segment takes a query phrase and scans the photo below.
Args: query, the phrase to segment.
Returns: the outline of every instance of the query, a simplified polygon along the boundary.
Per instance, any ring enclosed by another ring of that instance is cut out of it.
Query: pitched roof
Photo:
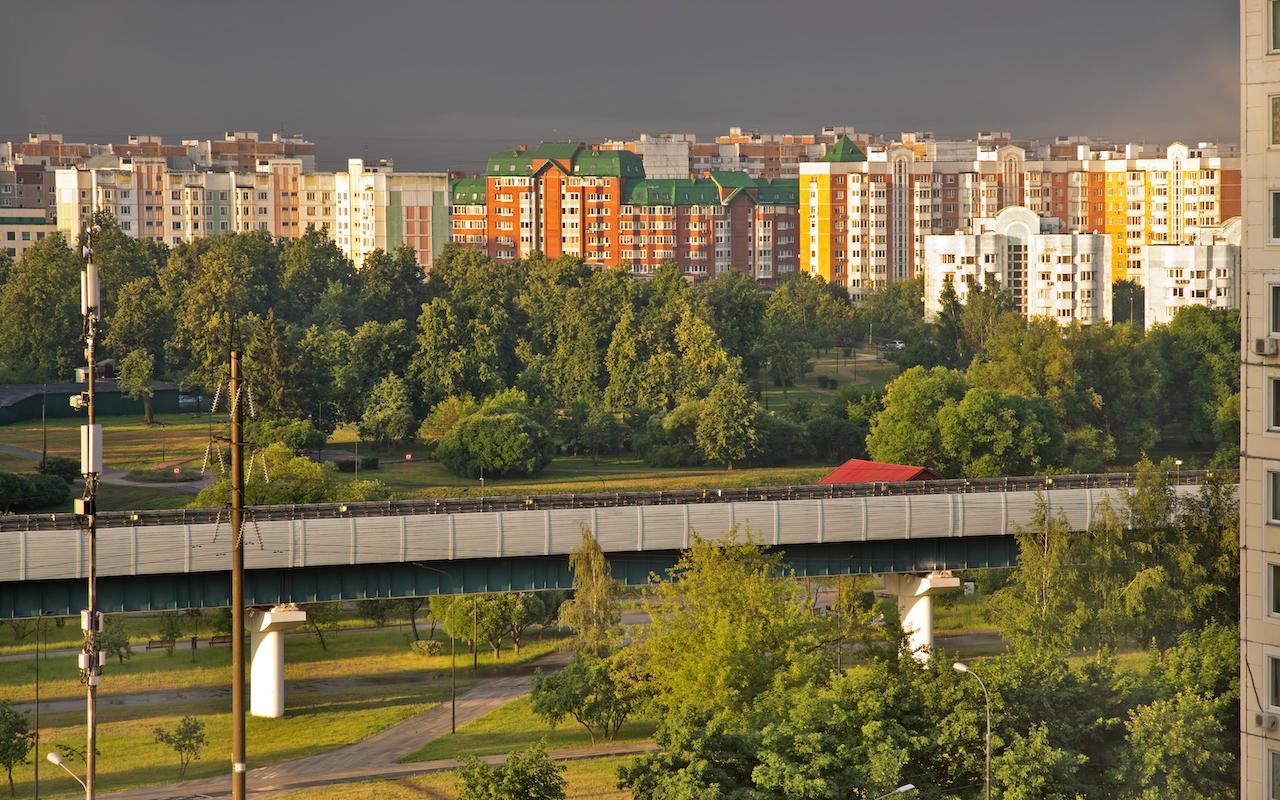
[[[861,162],[866,161],[866,154],[846,136],[840,135],[828,151],[820,160],[826,162]]]
[[[451,188],[452,205],[487,205],[486,182],[484,178],[463,178],[452,181]]]
[[[708,179],[641,179],[627,182],[624,188],[622,202],[628,205],[652,205],[675,206],[708,205],[721,203],[719,190],[715,183]]]
[[[491,175],[515,175],[524,176],[532,173],[532,161],[527,150],[511,149],[499,152],[490,157],[487,163],[486,174]]]
[[[577,155],[573,162],[573,174],[584,176],[602,176],[632,178],[644,178],[643,159],[636,154],[628,151],[614,151],[584,150]]]
[[[923,467],[887,463],[856,459],[850,459],[820,480],[818,484],[838,484],[895,482],[938,479],[938,475]]]
[[[798,205],[799,178],[774,178],[772,179],[760,179],[756,181],[758,188],[758,203],[772,205]]]

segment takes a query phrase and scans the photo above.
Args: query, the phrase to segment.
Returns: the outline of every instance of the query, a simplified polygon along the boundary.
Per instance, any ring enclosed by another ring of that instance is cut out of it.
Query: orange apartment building
[[[734,268],[770,285],[798,267],[798,188],[795,180],[752,178],[743,172],[711,172],[698,179],[647,179],[641,157],[627,150],[597,150],[578,143],[544,143],[533,149],[515,148],[490,157],[484,177],[456,180],[451,187],[451,242],[481,249],[493,258],[509,260],[541,253],[551,258],[567,255],[642,275],[669,261],[678,264],[692,280],[704,279]]]

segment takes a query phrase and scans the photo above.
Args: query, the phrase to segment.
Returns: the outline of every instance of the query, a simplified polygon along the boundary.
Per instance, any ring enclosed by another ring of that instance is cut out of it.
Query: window
[[[1280,752],[1272,751],[1269,754],[1270,786],[1270,792],[1268,796],[1269,800],[1280,800]]]
[[[1280,95],[1274,95],[1269,98],[1270,104],[1270,142],[1271,146],[1280,146]]]
[[[1267,703],[1269,708],[1275,708],[1280,707],[1280,658],[1273,656],[1268,656],[1268,686]]]
[[[1268,524],[1280,524],[1280,472],[1272,471],[1268,471]]]
[[[1271,0],[1268,4],[1270,16],[1270,37],[1268,51],[1273,52],[1280,51],[1280,0]]]
[[[1268,581],[1269,603],[1268,614],[1280,616],[1280,564],[1268,564]]]
[[[1273,335],[1280,335],[1280,284],[1273,284],[1269,286],[1270,303],[1269,316],[1270,321],[1269,332]]]
[[[1269,394],[1268,401],[1268,413],[1267,426],[1268,430],[1276,431],[1280,431],[1280,377],[1270,377],[1267,381]]]

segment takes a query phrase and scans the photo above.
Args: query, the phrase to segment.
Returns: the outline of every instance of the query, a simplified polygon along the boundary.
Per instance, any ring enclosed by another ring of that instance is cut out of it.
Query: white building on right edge
[[[1073,232],[1061,233],[1057,219],[1041,217],[1025,207],[1012,206],[990,219],[975,219],[974,231],[924,237],[924,294],[926,319],[935,319],[941,308],[941,292],[949,276],[962,303],[966,301],[968,277],[981,285],[989,274],[1012,292],[1017,308],[1028,317],[1053,317],[1061,326],[1076,322],[1087,325],[1111,320],[1111,245],[1108,235]]]
[[[1178,245],[1144,245],[1141,252],[1142,274],[1145,301],[1144,324],[1148,329],[1157,324],[1168,324],[1179,308],[1196,305],[1212,308],[1239,308],[1238,292],[1240,263],[1241,222],[1237,216],[1220,227],[1202,229],[1191,234],[1193,243]]]

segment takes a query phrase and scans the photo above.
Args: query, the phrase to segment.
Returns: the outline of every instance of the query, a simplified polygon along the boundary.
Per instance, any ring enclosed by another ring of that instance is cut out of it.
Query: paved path
[[[247,780],[251,797],[259,798],[331,784],[409,775],[455,768],[459,763],[453,760],[412,764],[396,764],[397,759],[450,732],[451,704],[445,702],[362,741],[296,760],[250,770]],[[481,679],[479,684],[458,697],[457,724],[461,726],[529,692],[533,670],[525,670],[523,674]],[[229,775],[177,784],[124,791],[102,796],[110,800],[173,800],[177,798],[222,798],[230,796]],[[556,653],[530,661],[527,667],[558,668],[569,662],[569,653]],[[620,745],[617,754],[607,750],[594,755],[619,754],[639,751],[648,745]],[[560,758],[588,757],[577,750],[558,752]]]
[[[204,488],[213,483],[213,475],[206,475],[195,481],[148,481],[129,479],[126,471],[105,467],[100,479],[105,484],[143,488],[163,489],[171,488],[180,493],[187,494],[197,494]],[[40,453],[11,445],[0,444],[0,452],[31,460],[39,461],[41,457]]]

